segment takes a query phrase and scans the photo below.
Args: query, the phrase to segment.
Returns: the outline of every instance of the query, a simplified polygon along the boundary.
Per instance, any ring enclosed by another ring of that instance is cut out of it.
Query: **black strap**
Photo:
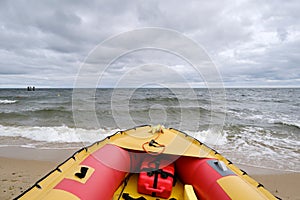
[[[160,160],[158,159],[155,160],[148,163],[148,168],[143,168],[142,167],[141,172],[143,171],[147,172],[147,176],[151,177],[152,176],[154,175],[154,179],[153,186],[154,189],[157,189],[158,180],[158,176],[159,174],[161,175],[160,177],[164,179],[167,179],[168,177],[172,177],[173,181],[173,186],[175,186],[176,182],[176,180],[174,174],[172,174],[163,170],[164,169],[159,169],[160,164]],[[156,197],[156,192],[152,192],[151,196],[154,197]],[[151,167],[150,166],[153,162],[155,164],[155,168]]]
[[[151,176],[155,175],[154,176],[153,188],[157,189],[158,177],[159,173],[161,175],[159,176],[163,179],[167,179],[168,177],[172,177],[173,181],[173,186],[175,186],[176,182],[175,176],[172,174],[168,172],[164,171],[163,170],[163,169],[144,168],[140,171],[145,171],[147,172],[147,176],[151,177]],[[153,197],[156,197],[156,192],[154,192],[150,195]]]
[[[123,193],[122,198],[125,200],[147,200],[147,199],[141,196],[141,197],[136,198],[130,197],[131,196],[127,193]]]
[[[126,186],[127,186],[129,179],[132,175],[133,174],[130,174],[126,177],[125,178],[123,181],[123,187],[118,198],[118,200],[120,200],[121,197],[124,191]]]
[[[153,188],[157,189],[155,188],[157,188],[158,178],[158,172],[157,174],[158,170],[157,170],[155,171],[154,172],[154,177]],[[151,194],[152,197],[156,197],[156,192],[152,192],[152,196]],[[148,173],[147,174],[148,176]]]
[[[148,173],[146,174],[150,177],[156,174],[160,174],[161,176],[161,178],[166,179],[169,177],[172,177],[173,179],[175,178],[174,174],[172,174],[163,170],[164,169],[159,169],[157,170],[153,168],[144,168],[140,170],[142,171],[140,172],[144,171]]]

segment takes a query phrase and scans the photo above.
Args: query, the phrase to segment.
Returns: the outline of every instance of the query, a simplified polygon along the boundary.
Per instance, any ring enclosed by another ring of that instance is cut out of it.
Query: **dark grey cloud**
[[[300,2],[296,0],[283,2],[278,0],[250,1],[190,1],[186,2],[162,1],[143,1],[145,2],[111,0],[91,1],[58,1],[20,0],[16,1],[2,0],[0,4],[0,87],[22,87],[34,84],[41,87],[72,87],[80,66],[93,48],[107,38],[122,32],[145,27],[157,27],[173,29],[193,39],[205,48],[218,67],[226,86],[300,86],[300,21]],[[132,54],[119,60],[106,71],[106,87],[113,83],[122,73],[129,73],[133,67],[149,63],[168,65],[173,72],[179,73],[193,85],[202,85],[204,80],[196,74],[186,63],[165,54],[153,53],[146,53],[142,55]],[[170,73],[166,67],[160,71],[153,65],[156,70],[150,71],[151,67],[139,68],[138,72],[143,75],[150,74],[164,77],[165,81],[176,85],[180,84],[165,74]],[[168,37],[147,35],[140,39],[149,38],[149,42],[154,41],[168,44]],[[97,63],[104,62],[103,58],[88,59],[95,68],[90,70],[91,74],[97,71]],[[106,54],[118,52],[118,44],[107,48]],[[129,47],[139,42],[139,37],[126,43]],[[183,48],[182,44],[171,44]],[[132,81],[137,80],[136,76]]]

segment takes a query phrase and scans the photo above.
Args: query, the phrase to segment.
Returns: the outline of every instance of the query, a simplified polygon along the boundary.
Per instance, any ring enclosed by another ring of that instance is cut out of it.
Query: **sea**
[[[46,149],[61,149],[80,148],[100,140],[118,131],[142,125],[149,124],[155,125],[159,124],[178,129],[194,137],[210,146],[236,164],[251,166],[267,169],[291,172],[300,172],[300,88],[227,88],[221,91],[223,95],[214,95],[221,92],[216,89],[199,88],[195,89],[145,88],[134,89],[126,88],[114,89],[110,88],[96,89],[54,89],[38,88],[34,91],[29,91],[25,89],[0,89],[0,148],[15,146],[27,148]]]

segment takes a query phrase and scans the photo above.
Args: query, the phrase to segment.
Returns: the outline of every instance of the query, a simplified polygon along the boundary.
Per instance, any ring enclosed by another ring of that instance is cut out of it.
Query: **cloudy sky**
[[[45,1],[35,0],[0,0],[0,87],[25,87],[32,85],[39,87],[73,87],[80,68],[93,49],[106,39],[121,33],[146,27],[156,27],[173,30],[196,42],[203,47],[218,69],[225,86],[230,87],[300,87],[300,1],[296,0],[283,1],[279,0],[204,1],[189,1],[185,2],[177,1],[142,1],[110,0],[86,1],[72,0],[68,1],[54,0]],[[146,50],[122,57],[103,73],[104,78],[100,85],[102,87],[113,87],[123,73],[128,81],[132,77],[131,81],[143,81],[137,77],[157,76],[159,80],[164,79],[164,83],[171,83],[174,87],[182,85],[182,81],[188,82],[193,86],[203,86],[204,79],[195,78],[195,74],[186,63],[164,52]],[[167,76],[174,71],[185,80],[179,78],[174,81],[174,76]],[[128,46],[137,41],[130,40]],[[149,37],[149,41],[159,38]]]

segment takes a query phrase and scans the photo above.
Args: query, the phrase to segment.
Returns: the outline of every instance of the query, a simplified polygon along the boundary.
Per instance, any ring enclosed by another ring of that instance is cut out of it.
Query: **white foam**
[[[92,143],[100,140],[120,130],[118,129],[110,130],[100,129],[94,130],[96,129],[87,130],[89,129],[76,128],[72,128],[65,126],[44,127],[36,126],[31,127],[29,126],[6,126],[0,125],[0,136],[17,137],[21,137],[29,139],[34,141],[45,142],[70,143],[74,143],[85,142]],[[227,135],[226,131],[219,133],[217,133],[209,128],[208,130],[196,132],[186,131],[186,133],[194,137],[200,141],[209,145],[222,145],[226,144],[227,140]]]
[[[226,112],[229,113],[239,118],[240,119],[245,119],[257,121],[257,120],[272,124],[280,124],[297,127],[298,128],[300,128],[300,118],[297,118],[297,116],[291,115],[285,115],[280,113],[276,113],[272,114],[271,113],[267,114],[251,114],[240,112],[232,111],[230,110]]]
[[[1,100],[0,98],[0,104],[12,104],[17,102],[17,100],[11,100],[3,99]]]
[[[232,161],[245,164],[259,165],[267,167],[275,166],[279,169],[284,170],[289,170],[300,171],[299,166],[300,162],[298,158],[299,154],[296,150],[300,145],[300,141],[296,139],[290,135],[286,135],[286,136],[274,131],[266,130],[260,127],[255,127],[249,126],[243,128],[241,132],[230,136],[231,138],[229,142],[220,149],[227,156],[233,158]],[[289,160],[288,164],[285,160]]]
[[[216,132],[212,129],[205,130],[196,132],[186,131],[186,133],[194,137],[200,141],[210,146],[212,146],[227,157],[234,162],[255,165],[261,165],[267,167],[275,166],[279,169],[300,171],[299,153],[296,151],[300,145],[300,141],[289,135],[284,137],[278,133],[272,132],[259,127],[248,126],[243,128],[241,132],[232,134],[226,130],[222,132]],[[95,130],[91,130],[79,128],[72,128],[65,126],[46,127],[12,126],[6,126],[0,125],[0,136],[7,136],[16,138],[20,137],[39,142],[37,144],[45,143],[45,148],[52,148],[46,143],[60,143],[63,147],[67,147],[62,143],[93,143],[102,139],[118,131],[118,129],[112,130],[99,129]],[[21,144],[25,147],[35,148],[35,143]],[[1,146],[5,146],[16,145],[14,144],[3,144],[2,142]],[[54,146],[56,149],[61,146]],[[285,162],[289,159],[289,163]]]
[[[217,132],[211,129],[207,129],[209,130],[205,130],[197,132],[186,131],[186,133],[195,138],[201,142],[205,143],[209,145],[223,145],[227,143],[227,132],[225,131],[220,132],[220,131]]]
[[[102,129],[94,130],[90,130],[79,128],[72,128],[65,126],[43,127],[36,126],[32,127],[26,126],[15,126],[17,127],[9,126],[4,126],[0,125],[0,136],[21,137],[36,141],[52,142],[65,143],[89,142],[91,143],[102,139],[114,133],[119,130],[106,130]]]

